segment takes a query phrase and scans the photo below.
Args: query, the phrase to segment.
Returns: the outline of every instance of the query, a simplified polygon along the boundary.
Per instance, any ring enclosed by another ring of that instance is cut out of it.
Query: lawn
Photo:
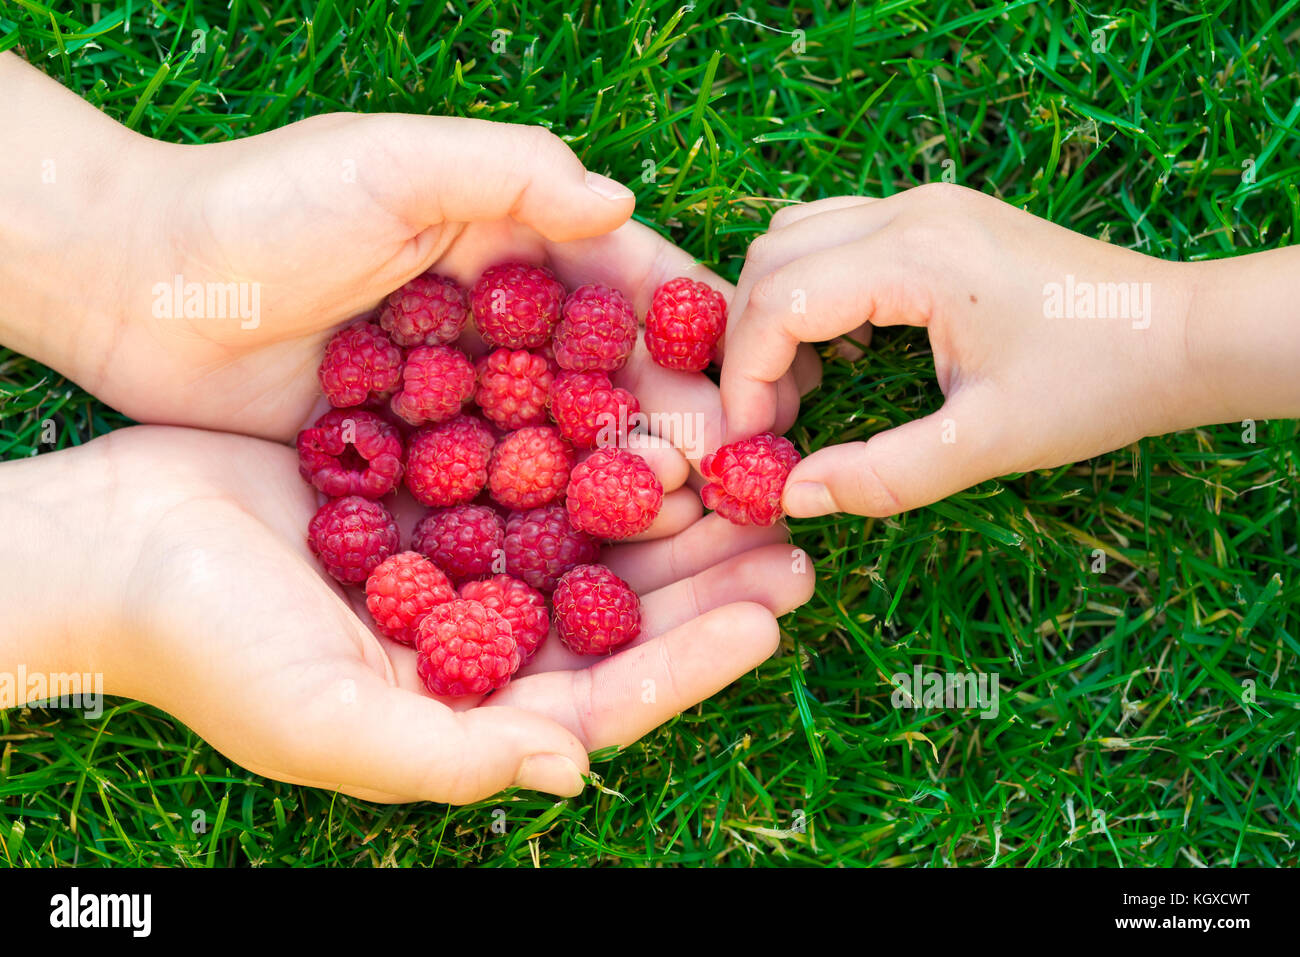
[[[784,619],[780,653],[754,673],[619,754],[597,755],[595,785],[573,801],[509,794],[473,807],[381,806],[263,779],[232,765],[165,712],[119,699],[96,721],[54,709],[0,711],[0,861],[16,865],[151,865],[1296,866],[1300,825],[1300,520],[1295,499],[1300,440],[1296,421],[1225,424],[1153,439],[1076,466],[1004,478],[893,520],[846,517],[793,522],[794,539],[816,560],[818,591],[808,605]],[[590,167],[631,185],[641,218],[732,280],[772,211],[786,202],[846,193],[887,194],[943,177],[990,193],[1076,231],[1172,260],[1208,259],[1292,244],[1300,227],[1300,0],[1145,4],[807,3],[539,2],[523,3],[302,2],[72,3],[2,0],[0,49],[12,49],[127,126],[172,142],[199,143],[242,137],[331,110],[452,114],[545,125],[564,137]],[[804,450],[863,437],[935,408],[941,400],[923,332],[884,330],[856,362],[826,349],[825,385],[807,399],[791,436]],[[55,419],[60,443],[80,444],[127,421],[39,364],[0,348],[0,457],[40,452],[41,421]],[[938,671],[997,675],[999,710],[894,707],[893,674]]]

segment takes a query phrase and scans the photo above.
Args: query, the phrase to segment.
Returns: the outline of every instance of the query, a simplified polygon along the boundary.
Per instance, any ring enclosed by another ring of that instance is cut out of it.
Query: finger
[[[793,517],[811,517],[839,511],[881,518],[926,505],[1009,470],[1000,459],[998,450],[1006,447],[998,436],[1008,428],[996,410],[981,408],[983,401],[971,392],[950,399],[938,412],[875,435],[866,441],[824,448],[806,457],[792,470],[783,494],[784,510]]]
[[[585,748],[565,727],[536,714],[508,709],[474,709],[455,713],[434,699],[390,686],[372,671],[358,665],[344,678],[320,689],[296,715],[285,751],[294,757],[287,764],[312,768],[312,777],[349,786],[455,804],[472,803],[515,785],[567,796],[580,792],[581,774],[588,766]]]
[[[645,543],[619,544],[608,549],[603,556],[604,562],[639,594],[646,594],[754,549],[788,541],[788,531],[783,525],[765,526],[736,526],[715,513],[703,517],[675,536]]]
[[[759,604],[739,603],[715,609],[656,638],[603,659],[587,668],[534,674],[515,681],[489,700],[489,705],[505,705],[546,716],[569,729],[592,750],[613,746],[626,746],[674,716],[710,696],[767,659],[777,649],[780,631],[772,614]]]
[[[719,443],[722,435],[721,404],[718,388],[703,374],[666,369],[653,362],[642,341],[638,339],[637,345],[627,364],[612,376],[613,382],[636,396],[651,432],[666,440],[681,451],[686,460],[694,464]]]
[[[776,211],[769,222],[769,231],[781,229],[821,213],[863,206],[879,201],[875,197],[857,196],[836,196],[808,202],[790,204]]]
[[[749,551],[644,595],[642,602],[642,632],[638,641],[649,640],[714,609],[737,602],[751,602],[763,605],[776,618],[789,613],[809,600],[814,589],[814,572],[807,554],[792,545],[783,543],[770,545]]]
[[[917,281],[917,265],[896,256],[885,233],[880,233],[798,260],[767,274],[753,289],[745,313],[738,318],[720,380],[726,437],[731,440],[771,429],[778,411],[776,382],[789,370],[800,343],[825,340],[849,332],[863,323],[925,325],[930,311],[927,283]]]
[[[792,373],[797,391],[800,397],[808,395],[820,385],[822,378],[822,365],[821,360],[815,348],[805,343],[800,345],[796,351],[796,356],[792,369]],[[868,324],[865,328],[868,342],[871,328]]]
[[[634,207],[634,195],[624,186],[586,169],[570,148],[555,135],[540,127],[461,118],[385,114],[361,119],[355,128],[370,161],[358,165],[357,174],[393,210],[420,227],[450,222],[475,222],[510,218],[531,227],[552,241],[560,242],[607,233],[627,221]]]

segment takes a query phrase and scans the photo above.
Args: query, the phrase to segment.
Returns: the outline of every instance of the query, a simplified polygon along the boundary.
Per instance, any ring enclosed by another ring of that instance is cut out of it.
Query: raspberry
[[[701,463],[701,473],[710,482],[702,488],[701,496],[704,504],[737,525],[773,525],[782,514],[781,503],[782,492],[787,476],[801,458],[791,441],[768,432],[727,445],[705,456]]]
[[[475,383],[474,369],[465,354],[458,349],[447,346],[422,346],[409,351],[403,371],[401,389],[391,400],[391,410],[409,424],[416,426],[443,421],[459,413],[464,402],[472,396]]]
[[[446,576],[431,562],[415,551],[406,551],[388,557],[372,571],[365,584],[366,604],[380,632],[387,637],[407,645],[415,645],[418,625],[435,605],[456,599],[456,594]]]
[[[509,434],[496,445],[489,464],[488,486],[493,498],[510,509],[528,509],[550,503],[563,493],[574,463],[574,449],[553,426],[525,427]]]
[[[396,523],[387,509],[377,502],[358,496],[348,496],[330,500],[318,510],[309,523],[308,540],[312,552],[318,556],[332,576],[343,583],[357,584],[364,583],[375,567],[399,549],[399,535]]]
[[[640,411],[639,401],[629,391],[614,386],[606,373],[597,372],[565,372],[556,377],[551,389],[551,414],[563,436],[579,448],[587,449],[623,441],[636,424],[634,420]]]
[[[690,371],[702,371],[713,359],[717,343],[726,327],[726,302],[720,293],[703,283],[682,277],[666,282],[655,291],[650,308],[646,316],[645,342],[653,361],[666,368]]]
[[[326,346],[318,374],[325,394],[331,405],[341,408],[359,405],[373,397],[384,398],[399,386],[402,373],[402,351],[388,339],[380,327],[373,322],[363,321],[346,327],[335,333]]]
[[[500,614],[510,623],[512,636],[518,645],[523,663],[530,661],[549,633],[550,624],[545,598],[540,592],[510,575],[502,574],[483,581],[466,582],[459,591],[463,599],[478,601],[491,610]]]
[[[603,655],[635,639],[640,632],[641,624],[640,602],[637,596],[625,582],[603,565],[585,564],[573,568],[560,579],[553,597],[556,625],[560,638],[568,648],[577,654]]]
[[[479,505],[462,505],[433,511],[420,520],[412,533],[411,547],[425,556],[452,578],[460,580],[482,577],[492,573],[494,562],[504,546],[505,520],[491,508]]]
[[[516,349],[542,347],[550,338],[559,317],[565,293],[563,286],[548,269],[518,263],[507,263],[491,267],[484,272],[471,291],[470,300],[473,313],[479,331],[485,341],[492,345]]]
[[[417,640],[417,671],[431,694],[447,696],[479,695],[504,686],[521,664],[521,653],[511,633],[511,625],[502,615],[477,601],[456,599],[434,606],[419,625]]]
[[[477,363],[478,383],[475,399],[485,417],[502,429],[510,430],[547,422],[546,408],[554,375],[545,356],[522,350],[497,349]]]
[[[471,416],[460,415],[444,423],[418,431],[409,439],[405,481],[407,487],[420,503],[430,506],[446,506],[463,504],[473,499],[487,484],[489,460],[495,441],[487,426]]]
[[[587,284],[573,291],[564,302],[561,318],[554,332],[554,349],[556,361],[563,369],[577,371],[615,371],[624,365],[634,346],[637,334],[637,320],[632,306],[619,291],[597,284]]]
[[[664,493],[663,487],[651,468],[642,458],[624,449],[602,447],[573,469],[566,495],[566,507],[572,527],[597,537],[613,540],[625,538],[640,533],[650,526],[660,509]]]
[[[467,322],[468,308],[465,292],[454,280],[431,273],[427,273],[413,279],[389,295],[379,318],[379,323],[397,345],[405,347],[448,344],[458,338]]]
[[[592,537],[571,527],[564,506],[552,505],[513,514],[507,520],[504,546],[507,572],[542,592],[554,590],[558,578],[575,566],[595,561],[600,547]]]
[[[360,410],[332,410],[319,418],[312,427],[301,431],[297,438],[300,473],[304,479],[328,496],[360,495],[369,498],[379,498],[396,489],[403,473],[403,446],[396,429],[378,415]]]

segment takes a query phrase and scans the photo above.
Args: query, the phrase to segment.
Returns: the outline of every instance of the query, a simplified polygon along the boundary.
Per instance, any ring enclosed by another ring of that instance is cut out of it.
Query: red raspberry
[[[727,309],[725,300],[721,294],[706,284],[682,277],[663,284],[655,291],[650,308],[646,316],[645,342],[653,361],[666,368],[690,371],[704,370],[714,357],[717,342],[725,330]]]
[[[568,519],[566,509],[558,504],[512,514],[507,520],[504,546],[507,572],[543,592],[553,590],[559,577],[575,566],[595,561],[599,551],[598,543],[590,536],[573,528]]]
[[[475,382],[475,371],[468,358],[458,349],[447,346],[422,346],[409,351],[403,371],[401,389],[391,400],[392,411],[408,423],[415,426],[443,421],[459,413],[463,405],[473,394]]]
[[[800,459],[800,455],[789,440],[769,432],[727,445],[705,456],[701,463],[701,474],[710,481],[702,490],[701,495],[704,505],[722,515],[734,524],[771,526],[782,515],[781,498],[787,476]]]
[[[492,345],[515,349],[542,347],[550,338],[559,317],[565,293],[563,286],[548,269],[517,263],[507,263],[491,267],[484,272],[471,291],[470,302],[478,329],[484,340]]]
[[[413,279],[389,295],[379,318],[379,323],[397,345],[405,347],[450,344],[459,337],[468,319],[468,307],[465,292],[454,280],[431,273],[426,273]]]
[[[419,625],[417,641],[417,671],[431,693],[444,696],[478,695],[504,686],[521,664],[521,653],[511,633],[511,625],[502,615],[477,601],[455,599],[433,607]]]
[[[324,494],[335,497],[351,495],[379,498],[394,490],[400,481],[403,470],[403,446],[397,430],[380,416],[361,410],[332,410],[319,418],[312,427],[301,431],[297,438],[300,475]]]
[[[387,637],[407,645],[415,645],[418,625],[435,605],[456,599],[456,593],[445,575],[431,562],[415,551],[406,551],[388,557],[372,571],[365,584],[366,604],[380,632]]]
[[[502,429],[510,430],[547,422],[547,403],[554,376],[549,363],[544,356],[524,350],[497,349],[477,363],[478,383],[475,399],[485,417]]]
[[[549,503],[562,495],[574,463],[574,449],[553,426],[525,427],[509,434],[496,445],[489,464],[488,487],[493,498],[510,509],[529,509]]]
[[[614,289],[597,284],[588,284],[578,288],[565,299],[561,317],[554,334],[555,359],[562,369],[577,371],[615,371],[624,365],[634,346],[637,334],[637,320],[632,306],[622,294]]]
[[[444,423],[418,431],[409,439],[405,481],[407,487],[420,503],[430,506],[446,506],[463,504],[473,499],[487,484],[489,460],[495,441],[488,427],[479,420],[467,415],[460,415]]]
[[[566,505],[571,525],[596,537],[612,540],[625,538],[640,533],[650,526],[660,509],[664,493],[662,485],[648,464],[640,457],[624,449],[602,447],[574,468],[566,494]]]
[[[494,509],[479,505],[463,505],[435,510],[420,520],[412,534],[411,547],[425,556],[454,579],[461,580],[489,576],[498,557],[503,556],[505,521]]]
[[[460,589],[461,598],[480,602],[486,607],[502,615],[511,624],[511,633],[519,647],[522,663],[528,663],[548,635],[550,625],[545,598],[542,593],[510,575],[500,574],[484,581],[466,582]]]
[[[551,415],[558,425],[562,435],[577,447],[585,449],[624,442],[629,432],[634,431],[640,408],[638,400],[629,391],[614,386],[606,373],[598,372],[565,372],[556,377],[551,389]]]
[[[309,523],[308,540],[311,551],[319,557],[329,573],[341,583],[361,584],[381,562],[397,551],[400,542],[397,525],[389,511],[380,503],[358,496],[348,496],[330,500],[318,510]]]
[[[639,598],[627,584],[606,567],[592,563],[573,568],[560,579],[553,597],[555,617],[558,634],[566,646],[575,653],[595,655],[604,654],[635,639],[640,633],[641,615]]]
[[[402,370],[402,351],[392,343],[379,326],[372,322],[362,321],[338,330],[328,342],[318,373],[324,392],[331,405],[339,408],[360,405],[372,396],[384,398],[400,385]]]

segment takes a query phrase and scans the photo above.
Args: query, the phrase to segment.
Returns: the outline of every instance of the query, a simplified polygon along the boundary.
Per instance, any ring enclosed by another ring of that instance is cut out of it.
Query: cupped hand
[[[233,761],[261,775],[380,801],[430,800],[470,803],[514,784],[565,796],[580,791],[589,751],[629,743],[763,662],[778,644],[777,617],[808,599],[812,585],[807,561],[784,541],[784,529],[740,529],[687,503],[664,511],[644,540],[608,548],[603,558],[640,593],[644,610],[643,633],[635,643],[601,659],[575,656],[552,634],[535,659],[506,688],[484,699],[439,700],[426,693],[416,673],[414,651],[372,634],[360,590],[345,590],[326,577],[306,545],[304,530],[319,501],[298,475],[295,453],[279,443],[183,428],[139,427],[110,434],[75,450],[44,455],[30,464],[85,476],[78,497],[97,511],[80,529],[99,547],[111,541],[116,560],[94,566],[107,578],[93,587],[116,607],[105,690],[145,700],[173,713]],[[673,497],[681,493],[689,468],[678,452],[663,446],[643,452]]]
[[[803,460],[790,474],[783,500],[788,515],[810,516],[839,511],[882,517],[933,502],[990,477],[1073,462],[1123,446],[1144,436],[1200,423],[1196,383],[1185,367],[1185,319],[1190,295],[1184,275],[1175,265],[1081,236],[976,191],[935,183],[883,199],[840,197],[787,208],[774,215],[769,232],[752,244],[737,289],[721,383],[727,435],[733,439],[767,429],[779,415],[777,382],[787,375],[800,343],[845,336],[866,341],[872,326],[909,325],[927,329],[944,404],[938,411],[855,443],[821,449]],[[1093,293],[1092,315],[1087,314],[1085,286]]]

